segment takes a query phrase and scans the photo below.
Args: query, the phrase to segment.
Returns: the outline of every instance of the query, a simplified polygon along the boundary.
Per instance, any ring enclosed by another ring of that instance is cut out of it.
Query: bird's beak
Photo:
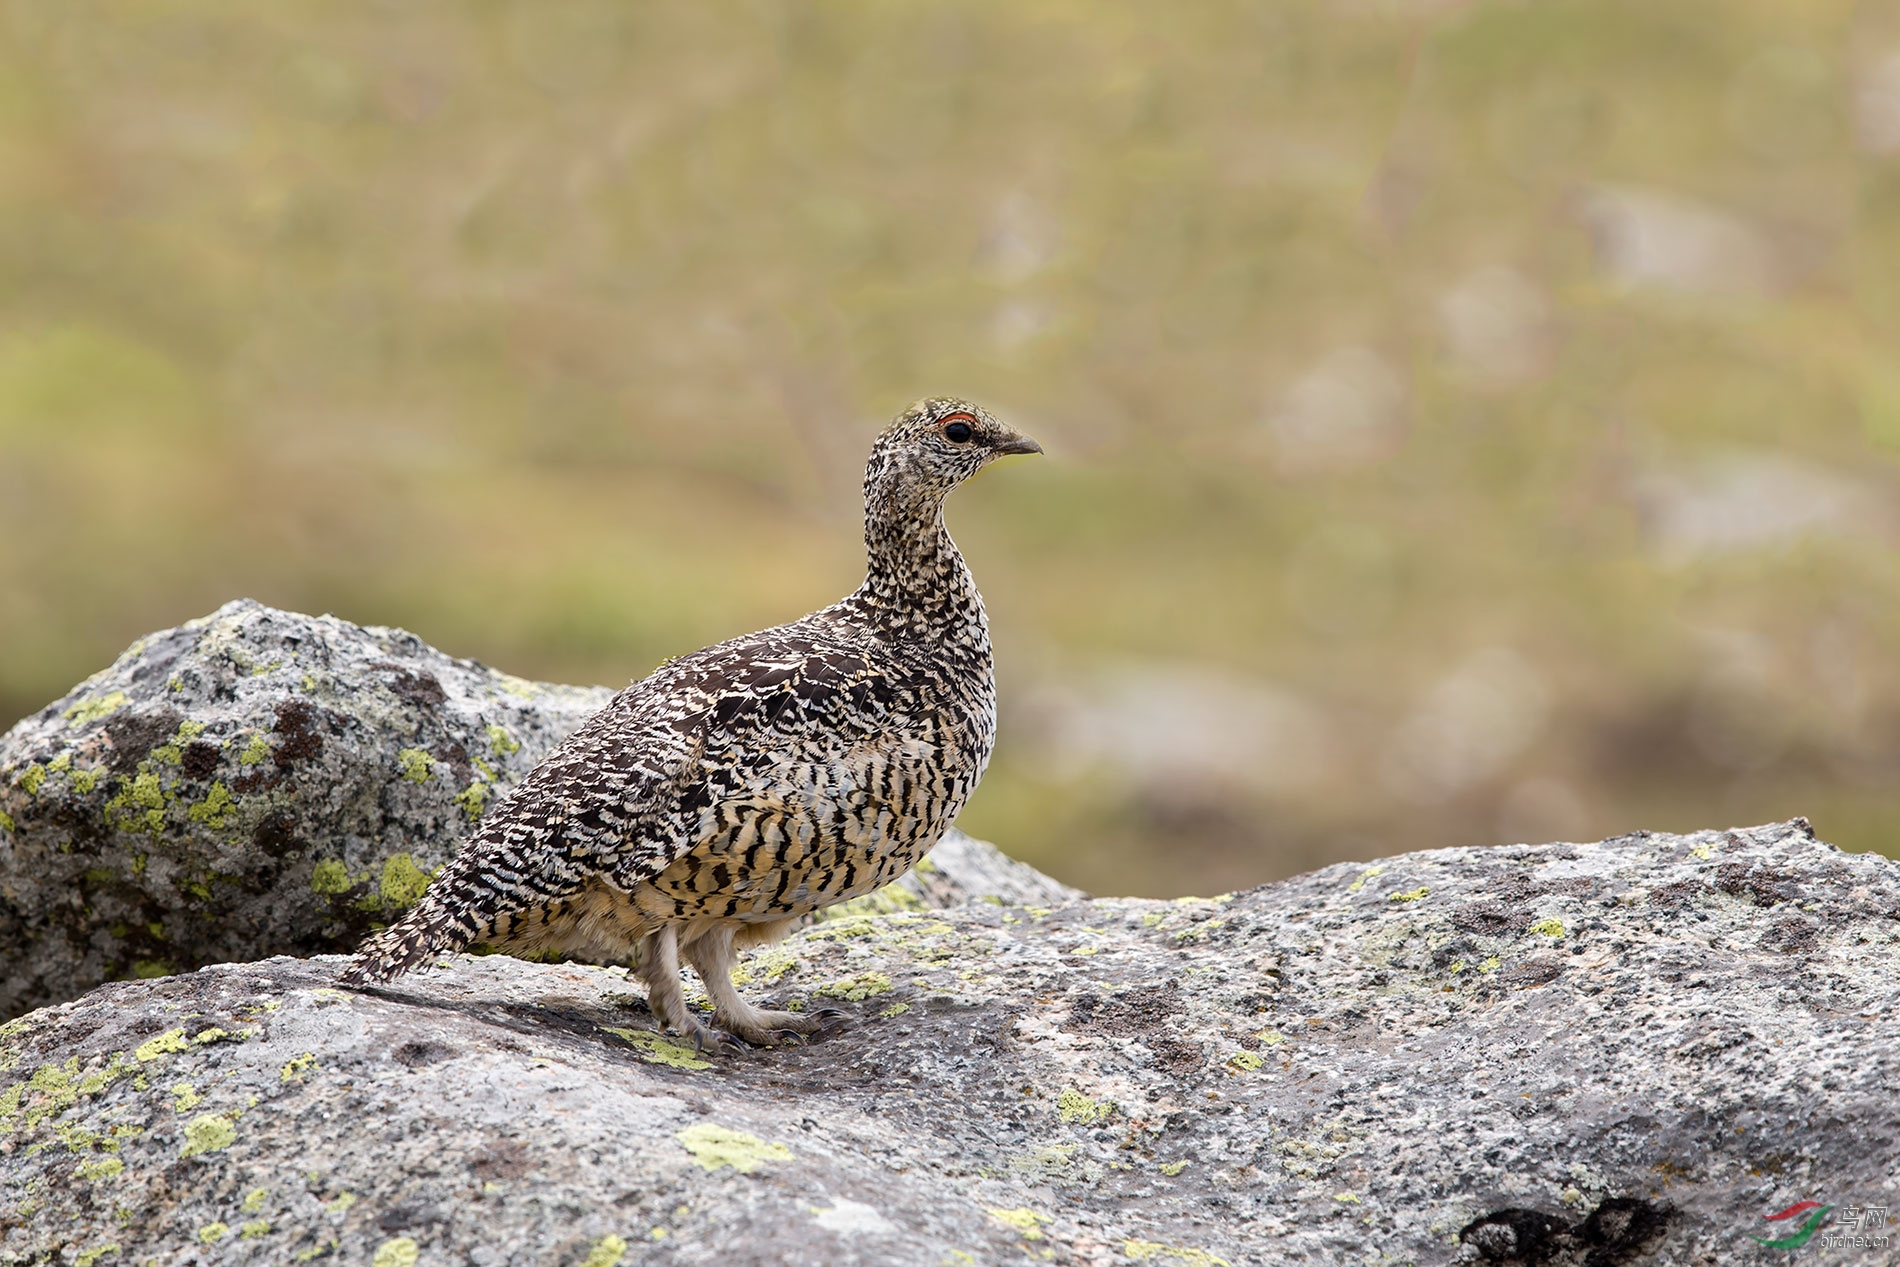
[[[993,446],[992,451],[998,455],[1042,454],[1044,451],[1038,442],[1026,436],[1012,434],[1011,438],[1003,443]]]

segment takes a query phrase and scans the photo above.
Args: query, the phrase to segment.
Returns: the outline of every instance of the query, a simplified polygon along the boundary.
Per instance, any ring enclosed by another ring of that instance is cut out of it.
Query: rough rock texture
[[[107,979],[157,975],[209,963],[344,951],[413,902],[468,828],[548,750],[612,697],[610,690],[533,683],[440,653],[407,632],[285,612],[240,600],[199,621],[143,639],[103,671],[0,738],[0,1018],[71,997]],[[909,882],[909,892],[935,905],[983,892],[1038,902],[1064,896],[1049,880],[972,841],[940,853],[938,874]]]
[[[0,1262],[479,1264],[681,1264],[1438,1263],[1493,1257],[1558,1264],[1751,1262],[1764,1254],[1747,1237],[1787,1230],[1761,1217],[1804,1199],[1862,1207],[1899,1205],[1900,863],[1822,845],[1799,822],[1744,831],[1632,836],[1596,844],[1445,850],[1341,866],[1230,897],[1176,902],[1106,900],[865,915],[817,924],[747,963],[751,986],[772,1000],[846,1006],[856,1028],[812,1046],[708,1059],[659,1036],[621,972],[466,956],[372,994],[330,988],[342,960],[278,960],[107,986],[0,1031]],[[1875,1262],[1891,1250],[1824,1252],[1818,1233],[1808,1252],[1820,1261]]]

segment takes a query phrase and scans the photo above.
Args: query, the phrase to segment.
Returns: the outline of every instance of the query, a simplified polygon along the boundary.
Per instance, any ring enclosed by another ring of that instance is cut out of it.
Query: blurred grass
[[[1894,4],[1394,3],[636,6],[554,0],[539,4],[233,7],[203,3],[0,5],[0,717],[37,709],[141,635],[239,596],[410,628],[447,650],[538,677],[621,683],[675,652],[801,614],[856,585],[858,470],[879,421],[918,394],[966,393],[1042,438],[1051,458],[992,471],[952,503],[952,520],[991,606],[1003,673],[1003,744],[964,825],[1096,891],[1203,892],[1407,847],[1751,822],[1807,812],[1827,839],[1896,854],[1900,617],[1893,495],[1900,480],[1900,166],[1879,128],[1900,26]],[[1186,666],[1215,684],[1201,714],[1143,688]],[[1206,748],[1206,773],[1152,739],[1174,725]]]

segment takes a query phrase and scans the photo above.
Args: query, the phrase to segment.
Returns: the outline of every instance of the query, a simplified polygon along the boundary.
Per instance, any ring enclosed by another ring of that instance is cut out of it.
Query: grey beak
[[[1038,442],[1031,438],[1018,435],[1004,443],[993,446],[993,452],[999,455],[1043,454],[1044,451]]]

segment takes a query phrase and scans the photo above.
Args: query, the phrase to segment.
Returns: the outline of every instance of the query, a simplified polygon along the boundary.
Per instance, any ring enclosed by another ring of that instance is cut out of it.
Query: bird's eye
[[[973,434],[972,429],[967,423],[960,421],[954,421],[944,427],[943,432],[946,439],[955,444],[962,444],[968,442]]]

